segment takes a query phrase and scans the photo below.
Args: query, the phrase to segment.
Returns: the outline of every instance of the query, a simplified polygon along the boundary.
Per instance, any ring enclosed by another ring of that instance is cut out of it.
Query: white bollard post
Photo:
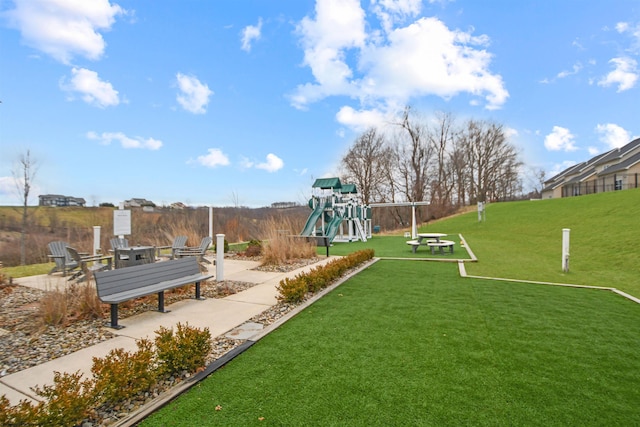
[[[93,234],[94,238],[93,249],[93,255],[97,255],[101,250],[100,244],[100,240],[101,226],[93,226]]]
[[[209,206],[209,237],[213,238],[213,207],[211,206]]]
[[[224,280],[224,242],[225,234],[216,234],[216,281],[220,282]]]
[[[417,234],[416,205],[414,204],[412,204],[412,239],[416,239],[417,238]]]
[[[569,257],[570,229],[567,228],[563,229],[562,248],[562,269],[566,274],[569,270]]]

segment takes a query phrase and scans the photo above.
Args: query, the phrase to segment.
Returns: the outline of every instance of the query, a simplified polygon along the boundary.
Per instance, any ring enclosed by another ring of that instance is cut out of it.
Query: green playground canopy
[[[327,189],[341,189],[342,185],[339,179],[340,178],[334,177],[336,178],[320,178],[315,181],[312,187],[314,188]]]
[[[343,194],[356,194],[358,193],[357,189],[356,184],[342,184],[340,191]]]

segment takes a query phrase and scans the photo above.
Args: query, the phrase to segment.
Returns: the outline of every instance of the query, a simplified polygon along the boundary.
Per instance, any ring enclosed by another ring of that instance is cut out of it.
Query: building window
[[[617,192],[617,190],[622,190],[622,180],[620,179],[616,179],[615,181],[614,188]]]

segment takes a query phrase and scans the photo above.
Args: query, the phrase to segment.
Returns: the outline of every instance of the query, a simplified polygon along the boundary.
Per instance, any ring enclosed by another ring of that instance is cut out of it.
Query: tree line
[[[398,119],[382,128],[370,127],[357,137],[341,161],[341,180],[356,183],[365,204],[429,201],[428,218],[436,218],[455,212],[461,207],[478,203],[511,200],[521,196],[523,187],[521,173],[523,165],[516,149],[509,141],[508,134],[501,124],[489,121],[469,119],[462,123],[456,122],[451,114],[439,112],[430,120],[422,120],[407,106]]]

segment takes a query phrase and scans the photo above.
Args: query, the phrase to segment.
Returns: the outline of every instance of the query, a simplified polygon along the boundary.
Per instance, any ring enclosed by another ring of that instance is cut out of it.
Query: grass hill
[[[431,223],[422,229],[463,235],[480,261],[467,266],[467,273],[475,275],[612,287],[617,288],[640,298],[639,250],[640,234],[640,189],[567,198],[490,204],[486,210],[486,221],[478,222],[477,211]],[[570,272],[562,273],[562,228],[570,228]]]

